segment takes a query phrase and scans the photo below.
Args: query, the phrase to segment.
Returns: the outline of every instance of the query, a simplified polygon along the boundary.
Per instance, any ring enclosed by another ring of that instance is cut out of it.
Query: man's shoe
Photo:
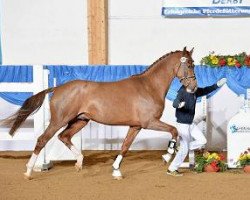
[[[177,170],[173,171],[168,170],[167,173],[167,175],[176,176],[177,177],[182,176],[184,175]]]
[[[193,171],[195,170],[195,165],[194,164],[190,164],[189,167],[190,170]]]

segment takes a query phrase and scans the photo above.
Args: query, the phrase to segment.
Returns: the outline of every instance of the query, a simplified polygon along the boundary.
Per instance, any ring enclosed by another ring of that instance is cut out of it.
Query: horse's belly
[[[135,125],[133,126],[140,125],[136,110],[132,109],[132,107],[121,105],[116,106],[106,105],[100,104],[102,105],[94,106],[90,106],[86,112],[90,119],[100,123],[112,125]]]

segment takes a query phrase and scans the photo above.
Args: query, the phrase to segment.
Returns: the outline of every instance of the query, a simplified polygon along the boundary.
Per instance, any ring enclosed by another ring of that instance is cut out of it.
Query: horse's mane
[[[162,56],[154,62],[149,66],[148,66],[146,70],[139,74],[131,75],[134,76],[139,76],[144,74],[150,70],[152,68],[159,62],[163,59],[170,55],[174,54],[175,53],[180,52],[180,50],[176,50],[178,51],[170,52]]]

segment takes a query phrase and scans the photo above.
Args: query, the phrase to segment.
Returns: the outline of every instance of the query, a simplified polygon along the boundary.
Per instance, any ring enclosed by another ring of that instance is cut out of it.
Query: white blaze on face
[[[185,57],[181,57],[180,61],[181,63],[185,63],[187,60],[187,58]]]

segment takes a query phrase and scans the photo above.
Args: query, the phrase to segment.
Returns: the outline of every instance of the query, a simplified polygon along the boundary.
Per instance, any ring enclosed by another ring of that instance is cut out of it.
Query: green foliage
[[[196,157],[196,163],[195,170],[200,173],[203,172],[204,167],[207,163],[206,158],[204,156],[200,155],[199,155],[197,156]]]

